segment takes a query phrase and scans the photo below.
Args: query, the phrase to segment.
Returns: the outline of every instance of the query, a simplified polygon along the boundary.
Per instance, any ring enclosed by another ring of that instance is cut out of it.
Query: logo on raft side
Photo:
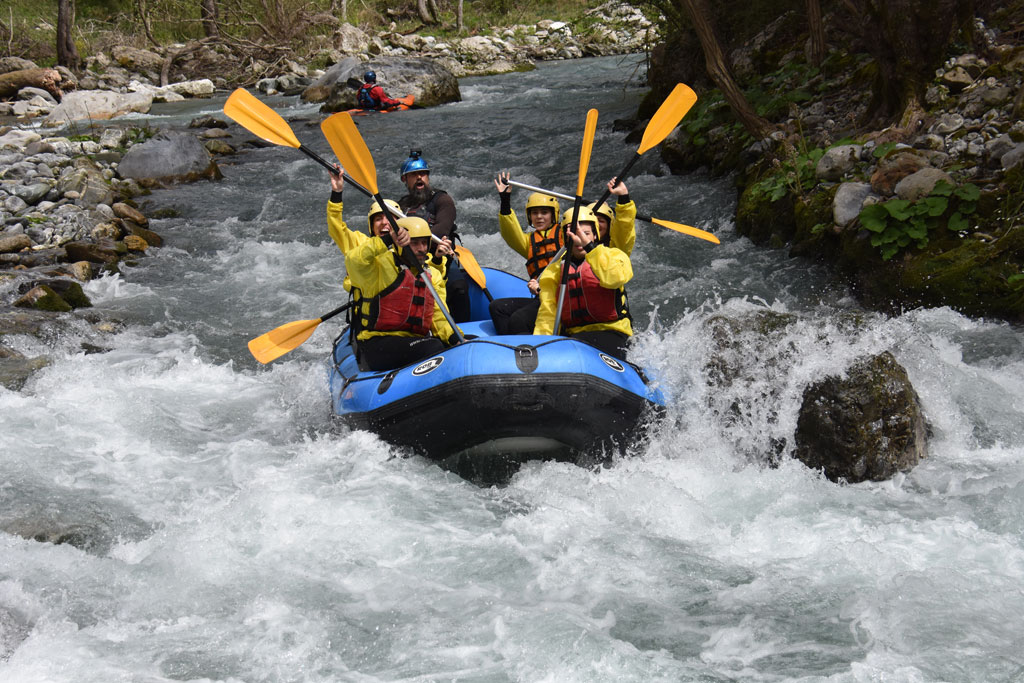
[[[422,376],[427,374],[440,367],[444,360],[444,356],[436,356],[425,361],[414,368],[412,372],[412,376]]]

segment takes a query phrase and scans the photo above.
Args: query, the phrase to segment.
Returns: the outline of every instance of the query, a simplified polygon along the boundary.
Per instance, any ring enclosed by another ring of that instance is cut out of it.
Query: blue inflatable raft
[[[606,355],[586,343],[560,336],[496,335],[488,313],[488,300],[483,290],[469,279],[471,322],[458,324],[465,334],[477,337],[426,360],[390,371],[360,371],[346,331],[335,342],[329,381],[335,415],[349,427],[372,431],[388,442],[427,457],[471,480],[495,481],[508,477],[526,459],[554,459],[586,464],[597,462],[628,447],[644,434],[645,422],[663,412],[664,398],[638,367]],[[488,292],[495,298],[530,296],[524,280],[502,271],[484,268]]]

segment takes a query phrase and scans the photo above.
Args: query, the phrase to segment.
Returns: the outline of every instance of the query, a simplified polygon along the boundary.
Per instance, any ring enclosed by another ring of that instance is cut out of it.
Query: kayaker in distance
[[[536,297],[539,292],[538,277],[563,243],[563,232],[558,225],[560,208],[557,198],[538,192],[531,193],[527,199],[525,211],[528,223],[534,230],[528,234],[524,232],[511,205],[511,189],[508,172],[502,172],[494,182],[500,198],[499,215],[499,229],[503,238],[510,247],[525,258],[529,289],[535,296],[530,298],[500,298],[490,303],[489,312],[498,334],[531,334],[535,324],[539,301]]]
[[[631,322],[624,285],[632,278],[633,272],[629,256],[622,250],[601,244],[597,240],[597,218],[589,207],[580,207],[575,231],[567,231],[572,244],[568,257],[549,265],[540,276],[540,304],[534,331],[534,335],[550,335],[554,333],[556,311],[563,266],[569,268],[566,293],[562,309],[560,335],[578,338],[621,360],[626,361],[626,347],[632,334]],[[563,218],[564,225],[571,225],[571,210]]]
[[[409,216],[417,216],[426,220],[433,234],[440,238],[448,238],[453,245],[458,238],[456,222],[456,208],[454,200],[446,191],[432,188],[430,181],[430,169],[420,150],[413,149],[400,168],[400,177],[408,192],[399,199],[398,203],[403,213]],[[447,295],[446,302],[455,322],[464,322],[470,320],[470,307],[466,277],[463,271],[453,262],[447,273]]]
[[[390,247],[409,250],[423,267],[423,277],[429,276],[438,297],[445,297],[445,284],[442,269],[429,262],[430,228],[423,219],[414,216],[397,220],[399,229],[394,235],[384,212],[375,201],[366,215],[370,236],[349,229],[343,218],[343,199],[344,179],[339,167],[339,173],[331,175],[331,196],[327,206],[328,233],[345,254],[347,274],[345,285],[355,302],[352,326],[360,365],[372,370],[386,370],[406,365],[435,355],[445,349],[454,332],[420,277],[415,276]],[[437,252],[449,258],[452,252],[450,241],[444,239]],[[390,208],[397,209],[397,205],[390,200],[383,200]]]
[[[361,109],[370,110],[383,110],[393,108],[402,105],[403,102],[388,97],[381,86],[376,83],[377,78],[375,72],[371,70],[364,73],[364,82],[357,92],[357,99],[358,105]]]

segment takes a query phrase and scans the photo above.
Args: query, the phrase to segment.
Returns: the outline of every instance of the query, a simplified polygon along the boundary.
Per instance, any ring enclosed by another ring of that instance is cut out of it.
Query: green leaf
[[[873,152],[873,156],[876,158],[882,158],[898,145],[894,142],[888,142],[877,146]]]
[[[929,216],[940,216],[948,209],[948,199],[940,196],[931,196],[922,200],[921,203]]]
[[[912,239],[907,234],[903,234],[896,240],[896,244],[901,247],[905,247],[909,245]]]
[[[914,239],[927,238],[927,228],[923,221],[913,221],[906,229],[905,234]]]
[[[892,217],[898,220],[905,220],[911,217],[912,213],[910,209],[911,205],[911,201],[898,199],[886,202],[881,205],[885,208]]]
[[[966,231],[969,227],[969,223],[966,218],[963,217],[960,212],[955,212],[950,218],[947,225],[949,230],[957,232]]]
[[[1024,273],[1017,273],[1007,278],[1007,283],[1012,284],[1020,281],[1024,281]]]
[[[973,214],[976,210],[977,206],[976,202],[961,202],[958,207],[958,211],[962,214],[966,215],[969,214]]]
[[[899,250],[897,246],[893,245],[884,245],[881,250],[883,260],[890,260]]]
[[[970,202],[977,201],[980,196],[980,189],[972,183],[967,183],[958,187],[954,190],[954,194],[963,201]]]
[[[943,180],[937,181],[930,194],[932,196],[936,196],[947,197],[951,195],[954,189],[953,185],[947,181]]]
[[[877,233],[884,231],[889,217],[888,213],[882,205],[877,204],[873,204],[864,207],[859,214],[859,218],[863,226],[868,230]]]

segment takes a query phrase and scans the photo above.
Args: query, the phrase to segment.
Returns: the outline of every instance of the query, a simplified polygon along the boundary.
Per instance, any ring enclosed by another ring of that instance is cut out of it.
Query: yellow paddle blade
[[[720,240],[713,234],[697,228],[683,224],[671,222],[653,217],[649,219],[653,223],[678,232],[696,237],[716,244],[720,244]]]
[[[248,348],[255,359],[262,364],[268,363],[298,347],[308,339],[322,321],[322,319],[302,320],[288,323],[249,341]]]
[[[656,146],[672,132],[681,120],[697,101],[697,96],[690,87],[682,83],[678,83],[652,117],[645,130],[637,154],[641,155],[650,149]]]
[[[486,278],[475,257],[470,250],[458,244],[455,249],[462,267],[468,276],[482,289],[486,289]]]
[[[586,174],[588,169],[593,143],[596,131],[598,112],[596,109],[590,109],[587,114],[583,141],[580,158],[577,189],[576,196],[582,197]]]
[[[375,165],[371,155],[351,116],[346,112],[340,112],[332,115],[321,123],[322,131],[343,168],[356,182],[369,190],[372,195],[378,194],[377,175]]]
[[[238,88],[229,97],[225,103],[223,109],[224,113],[233,120],[257,136],[273,144],[300,148],[300,143],[289,126],[282,117],[243,88]]]

